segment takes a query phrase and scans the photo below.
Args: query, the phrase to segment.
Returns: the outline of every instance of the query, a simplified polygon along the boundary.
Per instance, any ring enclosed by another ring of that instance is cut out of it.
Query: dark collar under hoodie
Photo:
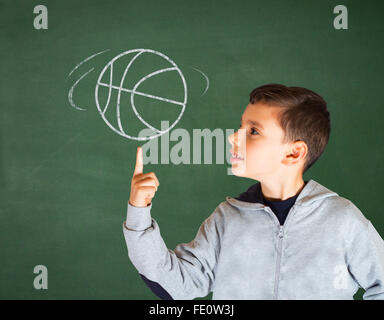
[[[278,219],[281,225],[283,225],[285,221],[289,211],[295,202],[299,194],[296,195],[284,200],[272,201],[266,199],[263,194],[261,190],[261,186],[260,181],[250,187],[247,191],[240,194],[236,199],[241,201],[253,203],[260,203],[270,207]],[[306,183],[309,181],[305,181],[305,185]]]

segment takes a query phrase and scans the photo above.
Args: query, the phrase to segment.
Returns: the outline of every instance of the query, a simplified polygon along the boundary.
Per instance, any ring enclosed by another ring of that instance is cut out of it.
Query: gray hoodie
[[[123,231],[127,246],[129,257],[138,272],[161,286],[175,299],[192,299],[205,296],[213,292],[212,298],[225,300],[240,299],[351,299],[360,286],[365,290],[363,299],[384,299],[384,242],[371,223],[351,201],[342,197],[311,179],[303,188],[290,210],[283,227],[269,207],[259,203],[250,203],[227,197],[201,225],[194,240],[188,243],[180,243],[173,251],[167,248],[161,236],[158,224],[151,216],[152,205],[142,208],[131,206],[128,202],[127,218],[123,225]]]

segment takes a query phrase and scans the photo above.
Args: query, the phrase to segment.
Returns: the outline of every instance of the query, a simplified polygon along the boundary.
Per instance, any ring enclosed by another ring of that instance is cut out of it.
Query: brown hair
[[[330,123],[330,117],[325,100],[319,95],[308,89],[300,87],[289,87],[279,84],[267,84],[254,89],[250,94],[250,103],[253,104],[260,101],[272,106],[282,107],[279,119],[281,126],[285,133],[283,143],[298,141],[304,141],[307,145],[308,151],[303,168],[303,173],[311,167],[317,160],[323,152],[328,142],[331,128]]]

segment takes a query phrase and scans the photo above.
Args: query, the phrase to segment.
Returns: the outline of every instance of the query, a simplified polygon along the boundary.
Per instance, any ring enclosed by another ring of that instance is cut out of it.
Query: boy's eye
[[[255,128],[251,128],[251,134],[255,134],[254,133],[258,134],[257,130]]]
[[[251,128],[251,131],[250,131],[252,135],[254,135],[259,134],[257,130],[255,128]],[[240,123],[239,129],[241,129],[242,125]]]

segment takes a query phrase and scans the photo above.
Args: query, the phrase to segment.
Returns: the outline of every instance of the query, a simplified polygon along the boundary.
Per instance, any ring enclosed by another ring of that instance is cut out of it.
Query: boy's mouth
[[[233,150],[230,150],[230,151],[232,155],[232,157],[230,159],[231,162],[235,162],[244,160],[243,156],[242,158],[238,153],[233,152]]]

